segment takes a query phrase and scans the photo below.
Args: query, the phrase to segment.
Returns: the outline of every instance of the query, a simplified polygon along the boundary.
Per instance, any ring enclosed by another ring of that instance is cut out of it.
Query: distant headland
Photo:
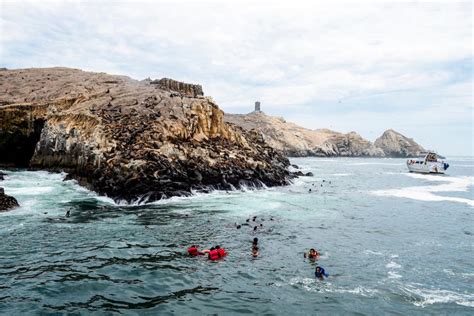
[[[283,118],[279,117],[270,116],[261,111],[261,103],[257,101],[255,104],[255,110],[247,114],[231,114],[225,113],[224,120],[229,123],[242,127],[244,130],[255,131],[261,134],[263,139],[272,147],[291,157],[303,157],[307,156],[326,157],[398,157],[396,158],[415,157],[426,150],[413,140],[391,129],[387,130],[373,143],[363,138],[355,132],[346,133],[346,134],[326,129],[308,129],[287,121]]]

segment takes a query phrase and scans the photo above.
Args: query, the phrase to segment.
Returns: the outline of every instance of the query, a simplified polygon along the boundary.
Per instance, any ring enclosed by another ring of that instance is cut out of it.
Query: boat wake
[[[380,190],[370,191],[371,194],[379,196],[390,196],[425,201],[448,201],[467,204],[472,207],[474,207],[474,200],[465,198],[446,196],[435,194],[441,192],[467,192],[469,187],[474,185],[474,177],[447,177],[432,175],[426,175],[409,173],[404,175],[417,179],[428,180],[428,181],[440,183],[436,185],[420,186],[415,186],[397,189]]]
[[[415,306],[422,307],[438,303],[455,303],[459,305],[470,307],[474,307],[474,295],[466,293],[459,293],[452,291],[439,289],[435,289],[419,288],[413,285],[406,284],[401,286],[400,285],[400,290],[404,293]]]

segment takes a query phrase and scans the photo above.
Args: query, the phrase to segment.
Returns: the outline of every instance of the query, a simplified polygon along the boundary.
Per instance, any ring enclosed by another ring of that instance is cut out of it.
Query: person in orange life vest
[[[305,251],[304,256],[304,258],[308,257],[310,259],[317,259],[319,257],[319,253],[313,248],[311,248],[308,253],[308,255]]]
[[[218,245],[214,248],[217,250],[219,258],[222,258],[226,256],[227,254],[225,250],[226,249],[220,248],[220,246]]]
[[[205,255],[204,254],[204,253],[199,251],[198,248],[200,246],[193,245],[187,249],[188,254],[191,256]]]
[[[217,260],[219,259],[219,255],[217,250],[213,247],[212,247],[209,252],[208,255],[208,259],[212,260],[215,261],[213,260]]]

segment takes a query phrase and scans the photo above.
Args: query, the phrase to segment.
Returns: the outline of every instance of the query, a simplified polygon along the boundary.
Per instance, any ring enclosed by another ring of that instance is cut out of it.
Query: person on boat
[[[215,247],[215,248],[218,254],[218,257],[221,258],[225,257],[227,254],[227,253],[224,248],[220,248],[220,246],[218,245],[216,246]]]
[[[323,268],[319,266],[317,266],[315,270],[315,277],[320,279],[322,280],[325,278],[323,277],[327,277],[330,275],[326,273],[324,268]]]
[[[315,259],[317,259],[319,257],[319,253],[313,248],[311,248],[307,254],[305,251],[304,256],[304,258]]]
[[[259,255],[259,248],[257,246],[253,246],[255,247],[252,247],[252,256],[254,257],[258,257]]]
[[[204,255],[204,252],[200,252],[198,249],[199,246],[193,245],[187,249],[188,254],[191,256],[193,256]]]

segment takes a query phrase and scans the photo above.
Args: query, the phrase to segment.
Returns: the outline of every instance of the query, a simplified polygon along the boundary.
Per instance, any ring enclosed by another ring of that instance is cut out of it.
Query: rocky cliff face
[[[236,125],[248,130],[254,130],[262,134],[262,136],[269,145],[289,156],[303,157],[306,156],[322,156],[365,157],[381,157],[385,156],[383,151],[370,142],[364,139],[355,132],[345,134],[325,129],[312,130],[301,127],[293,123],[287,122],[283,119],[266,115],[262,112],[253,112],[246,115],[225,114],[225,121]]]
[[[375,142],[376,146],[382,149],[387,156],[396,157],[416,157],[426,150],[412,139],[405,136],[391,129],[385,131],[382,136],[378,138]]]
[[[202,96],[202,88],[169,80],[154,82],[133,80],[127,77],[63,68],[8,70],[0,72],[0,165],[25,166],[50,170],[63,170],[82,184],[100,193],[117,199],[134,200],[154,200],[175,195],[189,194],[192,189],[206,190],[210,187],[229,188],[247,184],[284,185],[292,176],[287,169],[290,162],[279,153],[264,143],[257,133],[244,131],[237,127],[226,124],[223,119],[224,114],[210,98]]]

